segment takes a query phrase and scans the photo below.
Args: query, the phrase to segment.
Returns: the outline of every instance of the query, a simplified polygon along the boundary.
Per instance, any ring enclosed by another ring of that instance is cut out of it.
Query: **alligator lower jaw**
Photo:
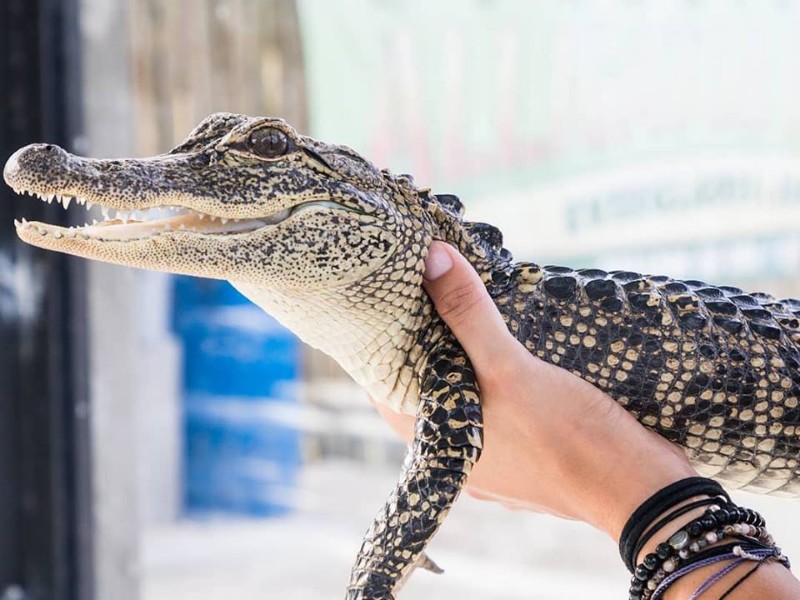
[[[100,206],[104,220],[80,227],[63,227],[39,222],[15,221],[17,232],[20,238],[27,242],[41,246],[44,237],[51,240],[74,239],[105,241],[129,241],[144,240],[178,232],[223,236],[249,233],[262,228],[281,223],[296,213],[314,206],[332,206],[338,208],[342,206],[330,201],[310,201],[259,218],[233,219],[218,217],[183,207],[163,206],[137,211],[117,211],[116,218],[111,218],[109,209]],[[54,194],[41,194],[23,191],[50,203],[55,199],[67,208],[74,197]],[[75,197],[76,203],[91,208],[92,203],[83,198]]]
[[[251,232],[278,222],[272,223],[268,220],[250,219],[213,219],[209,216],[187,209],[178,209],[179,213],[172,216],[145,220],[129,219],[109,219],[80,227],[63,227],[37,222],[15,221],[15,225],[21,238],[27,241],[33,241],[37,237],[49,236],[55,239],[68,238],[78,238],[102,241],[130,241],[147,239],[176,232],[190,232],[206,235],[231,235]]]

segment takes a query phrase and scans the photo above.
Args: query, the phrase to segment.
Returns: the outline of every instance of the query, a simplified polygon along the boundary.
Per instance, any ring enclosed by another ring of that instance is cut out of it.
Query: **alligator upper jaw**
[[[228,235],[245,233],[280,223],[296,213],[312,206],[329,205],[344,208],[323,197],[307,197],[293,206],[286,207],[286,203],[267,214],[261,213],[266,207],[245,203],[226,205],[204,197],[196,198],[185,197],[174,189],[159,190],[158,186],[135,186],[123,178],[114,178],[115,161],[88,159],[72,155],[59,147],[46,144],[32,144],[17,151],[8,160],[3,170],[4,180],[16,193],[36,196],[50,204],[56,199],[66,210],[73,202],[89,209],[98,205],[100,222],[94,219],[83,227],[67,228],[38,222],[16,221],[18,234],[22,239],[36,245],[42,245],[42,238],[48,237],[48,247],[53,247],[53,239],[78,238],[105,241],[128,241],[172,234],[178,230],[208,235]],[[117,187],[117,193],[109,193],[108,186]],[[135,209],[123,211],[120,207]],[[101,169],[109,169],[108,175]]]
[[[112,209],[100,206],[103,221],[94,220],[81,227],[63,227],[39,222],[15,221],[15,225],[21,238],[33,242],[37,237],[50,236],[55,239],[68,238],[78,238],[111,241],[124,241],[145,239],[178,231],[194,232],[209,235],[229,235],[249,232],[282,222],[297,212],[314,205],[334,204],[327,202],[309,202],[279,211],[260,218],[244,219],[221,218],[188,208],[176,206],[162,206],[136,211],[117,211],[112,219]],[[38,194],[34,192],[24,191],[49,203],[56,199],[65,209],[73,202],[91,209],[92,203],[81,197],[76,197],[66,194]]]
[[[14,221],[18,236],[24,241],[37,246],[55,250],[71,241],[85,240],[99,242],[131,242],[178,234],[190,234],[206,236],[230,236],[243,234],[278,225],[297,214],[316,208],[350,210],[339,203],[328,200],[309,200],[258,218],[242,219],[232,219],[215,216],[182,206],[159,206],[138,211],[116,211],[116,217],[112,218],[110,208],[99,206],[104,220],[79,227],[66,227],[22,219]],[[55,199],[66,208],[73,202],[91,208],[93,204],[84,198],[57,194],[38,194],[34,192],[24,191],[51,204]]]

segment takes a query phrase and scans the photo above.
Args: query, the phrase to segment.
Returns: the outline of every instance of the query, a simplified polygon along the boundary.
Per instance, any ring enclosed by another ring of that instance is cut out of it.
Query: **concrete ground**
[[[288,517],[258,520],[221,518],[187,521],[145,532],[142,562],[143,600],[259,600],[277,598],[284,600],[316,600],[342,597],[351,563],[362,534],[396,479],[396,472],[385,467],[371,467],[349,461],[325,462],[304,469],[296,498],[297,509]],[[582,524],[563,521],[549,516],[517,513],[463,496],[429,549],[429,553],[446,571],[443,575],[415,573],[401,595],[402,599],[461,598],[468,600],[565,600],[582,598],[617,600],[625,595],[628,576],[610,539]],[[762,510],[785,551],[800,561],[800,502],[741,495],[741,502]]]

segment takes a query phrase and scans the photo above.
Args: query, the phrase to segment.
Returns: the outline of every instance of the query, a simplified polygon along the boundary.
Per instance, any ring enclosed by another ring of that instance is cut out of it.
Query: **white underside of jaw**
[[[250,232],[280,223],[295,214],[316,207],[345,208],[333,201],[314,201],[297,205],[259,218],[233,219],[218,217],[183,207],[165,206],[136,211],[113,210],[100,205],[103,221],[93,219],[93,223],[80,227],[63,227],[35,222],[29,222],[24,219],[15,222],[16,228],[43,235],[50,235],[58,239],[63,237],[101,240],[106,241],[129,241],[146,239],[174,232],[192,232],[205,235],[232,235]],[[54,194],[42,194],[26,191],[19,191],[51,203],[56,199],[66,210],[72,201],[91,210],[93,203],[82,197]]]

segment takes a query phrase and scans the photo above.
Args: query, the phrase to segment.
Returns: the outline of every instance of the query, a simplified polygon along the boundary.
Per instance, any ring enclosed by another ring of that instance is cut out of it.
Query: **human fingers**
[[[426,262],[424,286],[436,306],[437,311],[453,332],[475,365],[497,364],[510,359],[518,352],[517,343],[510,335],[504,322],[480,278],[470,263],[454,248],[444,242],[434,241],[430,247]]]

